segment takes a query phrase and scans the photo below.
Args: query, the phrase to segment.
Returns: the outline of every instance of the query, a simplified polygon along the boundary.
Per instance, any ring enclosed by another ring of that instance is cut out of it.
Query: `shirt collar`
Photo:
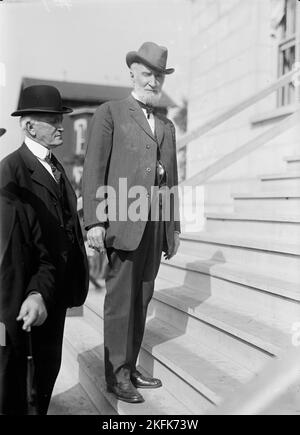
[[[27,136],[25,136],[25,140],[24,141],[27,146],[32,153],[38,158],[43,160],[47,157],[48,153],[51,157],[51,152],[45,147],[39,143],[33,140]]]
[[[134,91],[133,90],[131,94],[135,100],[141,101]],[[142,110],[146,111],[146,109],[145,109],[142,107],[141,106]]]

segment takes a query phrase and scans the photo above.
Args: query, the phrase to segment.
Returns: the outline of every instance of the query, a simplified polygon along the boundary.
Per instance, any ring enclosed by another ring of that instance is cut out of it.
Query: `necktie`
[[[52,158],[52,155],[48,154],[45,159],[45,160],[50,166],[54,177],[57,183],[59,184],[61,179],[61,173],[57,168]]]
[[[44,159],[50,166],[54,177],[58,185],[59,191],[59,195],[60,203],[62,211],[63,219],[63,225],[67,235],[69,241],[73,244],[75,239],[74,233],[73,220],[64,183],[64,179],[62,178],[62,174],[57,167],[55,159],[50,154]]]
[[[142,108],[146,110],[148,120],[150,118],[150,114],[153,113],[154,115],[154,110],[155,110],[153,106],[148,105],[144,103],[139,100],[136,100],[140,106]]]

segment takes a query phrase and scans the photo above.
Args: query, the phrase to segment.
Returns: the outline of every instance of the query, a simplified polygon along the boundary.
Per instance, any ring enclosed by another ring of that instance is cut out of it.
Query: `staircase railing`
[[[296,105],[296,111],[285,119],[253,139],[244,144],[240,147],[222,157],[218,160],[193,176],[181,182],[181,186],[188,185],[199,185],[203,184],[210,178],[247,155],[278,135],[299,123],[300,126],[300,104],[298,109]],[[267,87],[254,94],[209,120],[205,122],[194,130],[186,134],[179,139],[177,143],[177,150],[179,151],[186,147],[188,143],[198,138],[226,121],[279,89],[286,84],[289,83],[300,74],[300,67],[291,71],[283,76]]]
[[[298,68],[293,70],[281,77],[270,85],[251,96],[247,98],[221,113],[207,121],[192,131],[187,133],[183,136],[177,141],[177,150],[179,151],[188,145],[192,141],[207,133],[209,131],[223,123],[227,120],[251,106],[276,91],[283,86],[288,83],[290,83],[297,74],[300,74],[300,68]]]
[[[206,182],[210,178],[239,160],[255,150],[288,129],[294,127],[297,123],[300,127],[300,108],[296,112],[279,122],[274,126],[238,148],[222,157],[218,160],[188,179],[183,181],[180,185],[200,185]]]

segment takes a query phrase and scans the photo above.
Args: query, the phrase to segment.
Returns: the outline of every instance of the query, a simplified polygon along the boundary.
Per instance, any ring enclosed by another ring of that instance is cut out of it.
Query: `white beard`
[[[135,90],[135,93],[140,101],[141,101],[145,104],[152,106],[157,106],[162,94],[162,92],[156,93],[151,93],[146,91],[140,90]]]

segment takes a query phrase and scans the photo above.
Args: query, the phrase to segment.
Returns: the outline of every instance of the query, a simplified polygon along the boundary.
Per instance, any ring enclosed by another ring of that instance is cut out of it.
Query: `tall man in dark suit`
[[[172,195],[165,194],[170,188],[175,194],[178,181],[174,125],[167,118],[154,112],[153,108],[158,102],[166,74],[171,74],[175,69],[166,68],[167,56],[167,49],[152,42],[145,42],[137,52],[129,52],[126,59],[133,85],[133,93],[124,100],[105,103],[98,108],[93,118],[89,139],[83,178],[84,217],[89,245],[103,253],[107,252],[109,264],[106,280],[106,296],[104,306],[104,326],[105,372],[108,390],[115,394],[118,399],[133,403],[143,402],[143,397],[136,388],[159,388],[162,384],[160,380],[143,375],[135,368],[143,337],[148,305],[154,292],[154,283],[160,264],[162,251],[168,259],[176,254],[179,244],[180,226],[178,212],[178,204]],[[132,193],[135,188],[138,193],[143,214],[137,217],[135,199]],[[158,213],[151,214],[158,196]],[[103,213],[106,205],[107,213]]]
[[[63,168],[51,151],[62,144],[62,120],[63,114],[73,111],[62,106],[61,96],[56,88],[51,86],[38,85],[28,87],[23,90],[19,109],[11,116],[21,116],[21,126],[26,136],[23,145],[4,159],[0,165],[0,187],[14,194],[25,204],[29,204],[35,210],[41,229],[43,242],[49,253],[51,262],[55,267],[55,287],[54,302],[48,313],[47,319],[43,325],[33,331],[33,353],[35,348],[39,348],[39,352],[36,356],[36,375],[39,380],[39,397],[40,413],[44,415],[47,411],[53,388],[60,366],[64,324],[67,307],[78,306],[84,303],[88,288],[88,266],[85,249],[76,207],[77,199]]]

